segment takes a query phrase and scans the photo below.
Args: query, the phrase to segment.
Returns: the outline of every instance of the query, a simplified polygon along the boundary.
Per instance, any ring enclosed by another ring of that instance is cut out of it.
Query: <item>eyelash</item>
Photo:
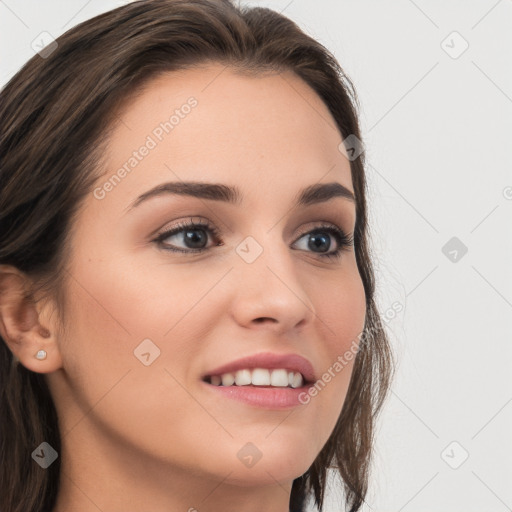
[[[203,229],[213,235],[216,239],[220,239],[220,233],[214,226],[207,222],[202,221],[198,222],[186,221],[178,224],[171,229],[160,233],[153,241],[159,245],[163,250],[182,253],[200,253],[210,249],[209,248],[191,249],[181,249],[169,247],[163,244],[163,240],[171,236],[187,230]],[[302,234],[297,240],[298,241],[306,235],[310,235],[316,233],[327,233],[333,236],[338,244],[338,248],[332,252],[323,254],[317,253],[322,258],[339,259],[343,251],[354,244],[354,240],[352,235],[347,235],[344,231],[339,228],[329,225],[320,224],[312,230]],[[218,246],[223,244],[216,244]]]

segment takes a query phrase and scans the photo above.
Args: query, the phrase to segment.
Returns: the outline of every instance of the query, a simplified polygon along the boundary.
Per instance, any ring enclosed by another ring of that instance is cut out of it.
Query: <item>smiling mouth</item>
[[[280,388],[300,388],[309,383],[300,372],[283,368],[270,370],[265,368],[247,368],[238,370],[234,372],[229,372],[218,375],[210,375],[203,377],[203,381],[214,386],[231,387],[243,387]]]

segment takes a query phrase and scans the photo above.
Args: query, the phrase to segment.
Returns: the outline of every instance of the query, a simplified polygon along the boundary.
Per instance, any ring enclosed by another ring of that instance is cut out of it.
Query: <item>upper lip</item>
[[[203,375],[203,378],[214,375],[221,375],[227,373],[232,373],[242,369],[262,368],[271,369],[287,369],[291,371],[300,372],[304,378],[309,383],[315,381],[315,373],[311,362],[305,358],[297,354],[277,354],[268,352],[264,352],[248,356],[228,363],[209,371]]]

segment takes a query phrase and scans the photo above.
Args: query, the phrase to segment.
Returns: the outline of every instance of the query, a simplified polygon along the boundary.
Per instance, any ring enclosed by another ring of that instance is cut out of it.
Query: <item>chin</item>
[[[290,446],[285,451],[282,446],[278,448],[269,445],[258,452],[255,447],[248,444],[241,449],[237,447],[234,451],[235,458],[223,459],[225,463],[219,470],[223,477],[230,473],[225,482],[244,487],[259,485],[274,485],[278,482],[289,482],[299,477],[307,471],[316,457],[316,453],[306,454],[303,449],[305,444]]]
[[[233,472],[229,476],[224,482],[227,484],[234,485],[241,487],[263,486],[268,485],[275,485],[279,482],[284,484],[292,482],[294,479],[299,477],[307,471],[311,464],[299,464],[288,463],[286,467],[276,466],[275,464],[267,462],[266,465],[261,459],[256,465],[251,468],[233,468]],[[221,477],[225,477],[224,473]]]

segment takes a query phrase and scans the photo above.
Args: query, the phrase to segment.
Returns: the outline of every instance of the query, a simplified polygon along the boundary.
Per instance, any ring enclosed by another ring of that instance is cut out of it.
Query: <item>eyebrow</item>
[[[127,209],[129,211],[151,198],[169,194],[188,196],[203,199],[226,202],[230,204],[239,205],[243,199],[243,195],[238,187],[216,183],[194,182],[167,182],[156,186],[138,197]],[[355,198],[353,192],[343,185],[337,182],[310,185],[299,192],[295,199],[295,206],[307,206],[328,201],[335,198],[343,198],[355,202]]]

